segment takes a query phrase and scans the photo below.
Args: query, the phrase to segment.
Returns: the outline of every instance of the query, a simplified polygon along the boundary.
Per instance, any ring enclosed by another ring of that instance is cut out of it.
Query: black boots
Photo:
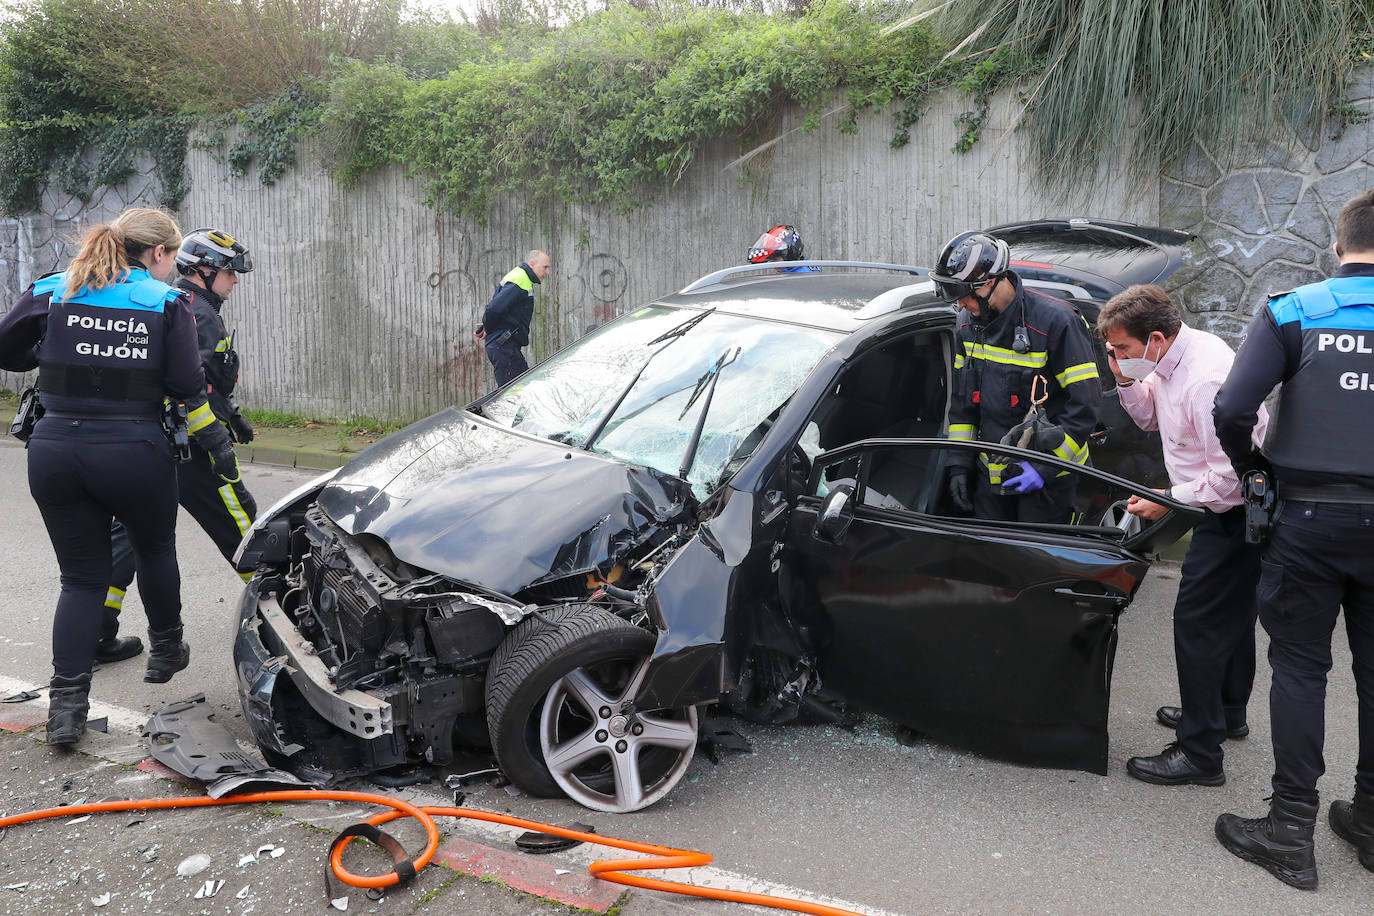
[[[143,643],[137,636],[121,637],[116,636],[108,639],[103,639],[98,643],[94,657],[95,662],[105,664],[121,661],[133,657],[143,652]]]
[[[1367,870],[1374,871],[1374,794],[1366,793],[1356,788],[1353,802],[1336,801],[1331,804],[1329,811],[1329,822],[1332,829],[1338,836],[1356,846],[1360,863]]]
[[[1215,827],[1216,837],[1228,851],[1245,860],[1261,866],[1289,885],[1302,889],[1315,889],[1318,882],[1313,836],[1318,804],[1297,802],[1274,795],[1268,817],[1244,819],[1232,814],[1223,814],[1218,817]]]
[[[50,683],[48,719],[46,729],[46,740],[51,745],[74,745],[84,735],[89,707],[90,674],[86,673],[73,678],[53,677]]]
[[[182,641],[183,627],[178,626],[161,631],[149,631],[151,646],[144,678],[145,683],[167,683],[175,673],[186,668],[189,664],[190,652],[188,644]]]

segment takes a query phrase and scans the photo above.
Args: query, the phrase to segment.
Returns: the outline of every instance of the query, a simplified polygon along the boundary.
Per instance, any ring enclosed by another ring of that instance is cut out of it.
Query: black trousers
[[[1256,585],[1259,575],[1261,547],[1245,543],[1244,509],[1238,506],[1220,515],[1209,512],[1193,530],[1191,544],[1184,561],[1174,612],[1175,653],[1183,716],[1177,730],[1177,741],[1194,765],[1208,769],[1220,768],[1223,758],[1222,744],[1226,728],[1245,724],[1247,704],[1251,693],[1256,665],[1255,637]]]
[[[1270,701],[1275,769],[1272,783],[1275,794],[1301,803],[1318,802],[1317,781],[1325,771],[1324,754],[1326,676],[1332,665],[1331,638],[1339,612],[1344,611],[1358,701],[1359,749],[1355,783],[1363,792],[1374,793],[1374,506],[1285,501],[1262,558],[1258,591],[1259,619],[1270,637],[1269,659],[1273,672]]]
[[[492,365],[497,387],[503,386],[508,382],[527,371],[528,365],[520,347],[509,343],[503,344],[489,344],[485,346],[485,351]]]
[[[1071,474],[1046,478],[1044,487],[1031,493],[1002,495],[999,486],[988,481],[985,468],[976,463],[972,469],[974,514],[976,518],[993,520],[1066,524],[1070,522],[1073,508],[1072,504],[1077,484],[1077,477]],[[1003,479],[1014,477],[1021,471],[1018,467],[1012,467],[1003,472]]]
[[[101,631],[102,610],[112,572],[111,521],[117,518],[127,529],[137,563],[139,588],[151,630],[180,626],[180,578],[175,549],[176,477],[170,446],[158,420],[136,421],[73,420],[44,418],[38,424],[28,444],[28,482],[51,539],[59,565],[61,589],[54,618],[52,643],[54,676],[70,678],[90,672]]]
[[[231,562],[239,544],[256,517],[256,502],[242,482],[232,485],[224,483],[213,471],[209,454],[192,442],[190,461],[176,464],[176,494],[179,502],[211,538],[225,559]],[[117,521],[112,531],[113,569],[105,602],[101,639],[108,640],[117,635],[123,598],[135,575],[136,560],[129,536]]]

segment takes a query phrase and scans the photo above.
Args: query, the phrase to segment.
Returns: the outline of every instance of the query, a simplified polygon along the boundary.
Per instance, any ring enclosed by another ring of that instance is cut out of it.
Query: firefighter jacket
[[[528,264],[522,263],[504,276],[497,290],[484,309],[482,324],[486,330],[486,346],[508,346],[523,347],[529,344],[529,331],[534,309],[533,285],[541,282]]]
[[[1097,422],[1101,399],[1101,386],[1092,340],[1086,323],[1077,310],[1064,301],[1026,289],[1014,273],[1008,273],[1017,291],[1006,309],[981,322],[961,308],[957,320],[954,361],[955,374],[948,438],[997,443],[1010,429],[1025,420],[1030,407],[1034,378],[1040,375],[1044,416],[1064,432],[1064,441],[1050,453],[1083,466],[1089,463],[1089,438]],[[990,483],[999,484],[1006,466],[982,452],[979,457]],[[1027,352],[1016,353],[1017,329],[1023,326]],[[952,458],[952,464],[970,466],[972,458],[960,453]],[[1057,477],[1069,472],[1055,471]]]
[[[38,389],[44,412],[96,418],[159,418],[164,396],[187,405],[189,430],[207,451],[228,446],[229,436],[206,402],[203,373],[195,346],[196,329],[188,298],[179,291],[150,277],[146,270],[137,267],[118,280],[98,289],[86,287],[68,296],[63,272],[37,280],[0,321],[0,367],[13,372],[39,368]]]
[[[1233,462],[1244,467],[1251,449],[1251,435],[1258,408],[1276,384],[1283,383],[1261,451],[1272,464],[1278,492],[1297,499],[1338,500],[1346,492],[1359,502],[1374,502],[1374,428],[1366,421],[1374,404],[1374,264],[1343,264],[1334,278],[1270,296],[1251,323],[1228,378],[1216,398],[1214,417],[1221,445]]]
[[[236,441],[245,441],[241,434],[236,433],[236,428],[252,428],[242,416],[233,395],[238,379],[240,360],[221,315],[222,298],[186,279],[177,280],[176,287],[190,296],[192,313],[195,320],[198,348],[205,379],[208,402],[217,419],[227,427]]]

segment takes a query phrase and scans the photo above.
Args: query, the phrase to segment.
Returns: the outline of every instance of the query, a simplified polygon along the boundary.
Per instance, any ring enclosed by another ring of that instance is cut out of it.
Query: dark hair
[[[1152,331],[1159,331],[1167,338],[1171,338],[1177,334],[1182,323],[1178,309],[1162,288],[1154,284],[1132,285],[1111,298],[1102,309],[1097,320],[1097,332],[1104,338],[1111,329],[1119,327],[1136,340],[1146,341]]]
[[[1347,202],[1341,210],[1336,220],[1336,235],[1337,253],[1342,256],[1354,252],[1374,252],[1374,191],[1366,191]]]

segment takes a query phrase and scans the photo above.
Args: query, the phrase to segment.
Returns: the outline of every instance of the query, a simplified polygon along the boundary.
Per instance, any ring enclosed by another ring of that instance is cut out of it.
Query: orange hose
[[[337,790],[283,790],[241,794],[218,799],[201,796],[104,802],[66,806],[0,817],[0,829],[45,819],[134,810],[148,810],[275,802],[316,801],[349,801],[390,808],[369,818],[366,822],[375,826],[403,817],[412,817],[422,825],[426,834],[425,848],[412,861],[417,872],[431,862],[441,840],[433,816],[464,818],[497,823],[595,844],[646,854],[647,858],[599,860],[587,868],[593,877],[623,885],[651,889],[675,894],[763,906],[819,916],[860,916],[852,911],[804,901],[761,894],[708,888],[643,876],[623,874],[628,871],[682,868],[708,865],[713,858],[706,853],[632,841],[611,836],[583,832],[530,820],[475,809],[440,806],[417,806],[395,797],[373,793]],[[397,884],[401,878],[395,871],[373,877],[354,873],[342,866],[342,854],[352,837],[335,847],[331,855],[331,867],[339,880],[354,887],[381,888]]]

